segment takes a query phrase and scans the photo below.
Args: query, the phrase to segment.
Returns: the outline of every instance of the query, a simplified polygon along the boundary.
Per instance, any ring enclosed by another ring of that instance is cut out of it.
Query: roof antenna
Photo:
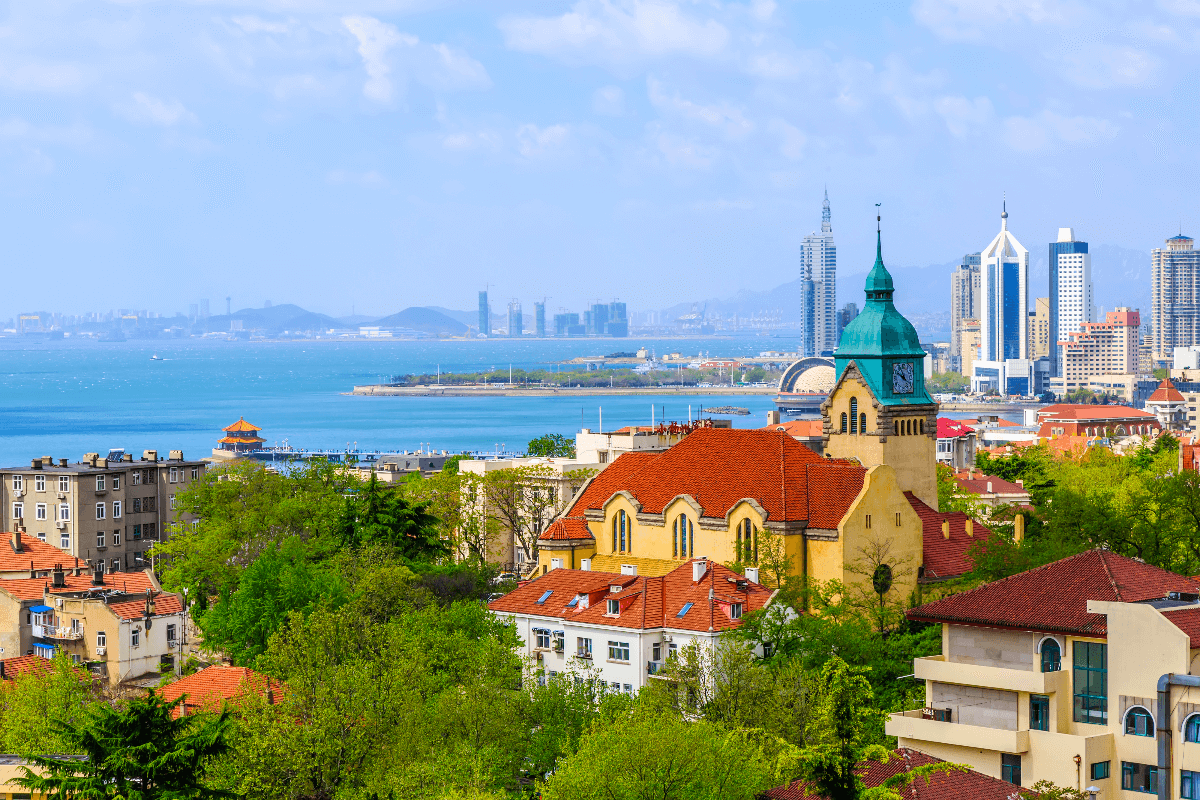
[[[881,233],[881,212],[877,212],[877,234]],[[876,208],[880,208],[882,203],[875,203]]]

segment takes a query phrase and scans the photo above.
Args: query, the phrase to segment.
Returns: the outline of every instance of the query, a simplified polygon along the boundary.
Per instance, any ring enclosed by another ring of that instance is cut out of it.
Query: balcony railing
[[[583,650],[578,650],[575,655],[578,658],[583,659],[592,660],[593,656],[592,652]]]
[[[909,742],[930,742],[953,745],[961,747],[1012,753],[1028,752],[1030,731],[1026,730],[1012,730],[965,724],[953,718],[952,709],[927,708],[919,709],[891,714],[886,722],[885,733],[906,740],[901,746],[909,746]]]
[[[80,628],[51,626],[45,625],[33,625],[33,636],[37,638],[41,638],[67,640],[79,640],[83,638],[84,629]]]
[[[664,662],[648,661],[647,664],[647,675],[656,675],[664,666]]]

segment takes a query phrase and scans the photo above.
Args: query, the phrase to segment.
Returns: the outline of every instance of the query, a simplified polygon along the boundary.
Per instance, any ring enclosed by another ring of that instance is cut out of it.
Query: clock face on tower
[[[910,362],[903,362],[893,364],[893,394],[910,394],[914,392],[914,365]]]

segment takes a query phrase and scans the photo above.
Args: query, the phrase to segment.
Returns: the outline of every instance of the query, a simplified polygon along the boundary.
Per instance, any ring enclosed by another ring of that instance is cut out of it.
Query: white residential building
[[[1068,341],[1073,333],[1083,332],[1085,323],[1094,321],[1095,317],[1090,255],[1088,251],[1088,242],[1075,240],[1073,228],[1059,228],[1057,241],[1049,245],[1050,301],[1050,343],[1053,350],[1051,356],[1055,366],[1052,375],[1056,377],[1064,375],[1064,357],[1061,343]]]
[[[831,226],[831,213],[827,190],[823,202],[821,234],[814,232],[803,239],[801,254],[801,274],[803,279],[812,281],[811,309],[801,309],[805,324],[811,318],[812,324],[811,339],[808,331],[804,330],[805,342],[805,353],[813,355],[829,355],[837,348],[839,333],[836,293],[836,251]],[[808,302],[807,294],[802,302]]]

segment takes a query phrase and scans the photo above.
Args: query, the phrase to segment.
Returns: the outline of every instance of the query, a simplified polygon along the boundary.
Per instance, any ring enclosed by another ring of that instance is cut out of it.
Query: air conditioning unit
[[[106,646],[98,646],[95,651],[97,656],[106,656]]]
[[[58,530],[65,530],[67,523],[61,520],[56,522],[56,526]]]
[[[56,607],[61,608],[62,608],[64,604],[62,598],[57,598],[56,597],[55,602]]]
[[[61,500],[63,499],[67,499],[67,493],[65,492],[61,492],[61,491],[57,493],[57,498]]]
[[[673,642],[673,636],[669,634],[664,634],[662,638],[663,638],[663,641],[669,643]]]
[[[24,489],[14,492],[15,496],[20,497],[24,497],[26,493]]]

